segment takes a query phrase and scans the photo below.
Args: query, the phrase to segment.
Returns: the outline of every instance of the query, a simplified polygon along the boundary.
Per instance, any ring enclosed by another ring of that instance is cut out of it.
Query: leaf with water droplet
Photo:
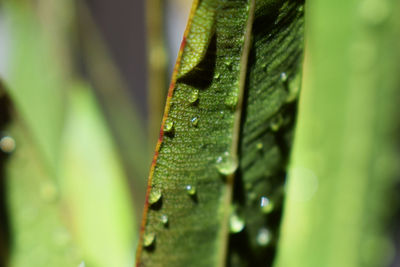
[[[238,216],[236,213],[232,213],[230,217],[229,223],[230,227],[230,232],[235,234],[240,232],[244,229],[245,225],[245,222],[243,218]]]
[[[258,231],[257,238],[257,244],[260,246],[268,246],[266,245],[270,244],[271,239],[271,235],[270,231],[266,228],[262,228]]]
[[[272,201],[268,198],[264,196],[260,198],[260,207],[262,212],[266,214],[267,214],[273,211],[274,207],[274,205]]]
[[[240,238],[243,234],[229,235],[230,205],[237,202],[242,221],[246,220],[246,234],[249,238],[231,244],[242,244],[252,250],[259,230],[269,215],[260,211],[259,196],[269,195],[284,182],[285,167],[291,142],[291,133],[296,112],[296,101],[286,102],[289,83],[300,70],[302,49],[303,14],[297,11],[302,1],[278,1],[271,6],[270,0],[228,1],[202,0],[194,3],[168,95],[163,122],[167,122],[172,117],[174,121],[173,138],[163,129],[150,171],[149,190],[154,186],[163,187],[162,205],[152,208],[149,204],[145,209],[144,223],[146,231],[157,232],[157,247],[153,250],[143,250],[143,232],[137,254],[137,263],[152,266],[190,266],[194,262],[199,266],[223,266],[236,248],[228,247],[229,238]],[[203,24],[208,25],[210,14],[214,14],[212,36],[207,43],[198,43],[205,40],[202,35],[206,29],[199,30]],[[269,122],[280,114],[289,122],[277,133],[272,131]],[[174,217],[174,225],[160,232],[160,214],[167,214]],[[244,255],[238,256],[249,265],[268,265],[261,256],[249,262]],[[192,195],[184,188],[188,185],[195,186],[198,194]],[[198,90],[202,97],[193,104],[190,98]],[[277,231],[279,225],[278,221],[269,228],[272,233]],[[287,79],[283,87],[280,75],[287,72]],[[268,248],[257,246],[256,250],[268,253]],[[222,253],[219,247],[227,247],[227,254]],[[244,189],[240,197],[235,194]],[[245,183],[252,186],[243,188]],[[199,116],[202,122],[197,124]],[[234,225],[239,226],[238,219]]]
[[[162,195],[161,190],[160,190],[153,188],[150,192],[148,200],[149,204],[154,204],[156,203],[161,199]]]
[[[163,225],[166,226],[168,225],[169,221],[168,216],[164,214],[162,214],[160,219]]]
[[[238,160],[236,156],[228,152],[224,152],[222,155],[218,156],[218,157],[216,161],[216,165],[215,165],[219,173],[225,176],[231,175],[232,174],[237,170],[238,166]]]
[[[189,102],[191,103],[195,103],[198,99],[199,95],[199,91],[198,89],[194,89],[191,93],[188,99]]]
[[[169,133],[173,131],[174,127],[174,122],[172,121],[173,120],[168,118],[165,122],[164,128],[164,132]]]
[[[187,185],[185,188],[186,191],[188,195],[193,196],[196,194],[196,187],[192,185]]]
[[[288,78],[286,73],[284,72],[283,71],[280,75],[280,78],[281,82],[285,83],[286,82]]]
[[[193,127],[197,127],[198,125],[198,121],[199,121],[198,117],[192,117],[190,121],[190,122]]]
[[[147,232],[144,234],[143,241],[143,246],[145,247],[149,247],[153,245],[155,241],[156,237],[155,233],[151,232]]]
[[[0,139],[0,150],[5,153],[12,153],[15,149],[16,147],[16,143],[14,139],[10,136],[5,136]]]

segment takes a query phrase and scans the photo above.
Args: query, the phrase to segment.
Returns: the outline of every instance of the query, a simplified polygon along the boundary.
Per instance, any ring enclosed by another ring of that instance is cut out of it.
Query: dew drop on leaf
[[[195,89],[191,92],[191,93],[188,99],[188,100],[190,103],[194,103],[198,100],[199,94],[199,90]]]
[[[16,146],[16,144],[15,139],[10,136],[5,136],[0,139],[0,150],[4,152],[5,153],[11,153],[15,150]]]
[[[190,121],[192,126],[197,127],[198,125],[198,123],[199,119],[197,117],[193,117],[193,119],[192,117]]]
[[[187,185],[185,188],[186,191],[188,195],[193,196],[196,194],[196,187],[191,185]]]
[[[286,82],[288,77],[287,78],[287,74],[284,72],[283,71],[280,75],[280,78],[281,82]]]
[[[274,205],[272,201],[268,198],[264,196],[263,195],[260,199],[260,207],[262,212],[266,214],[267,214],[273,211]]]
[[[155,233],[151,232],[147,233],[145,233],[143,237],[143,245],[144,247],[148,247],[152,246],[154,242],[156,237]]]
[[[164,226],[168,225],[169,219],[168,221],[168,216],[164,214],[160,216],[162,217],[160,218],[162,223]]]
[[[222,155],[217,158],[216,163],[216,167],[219,173],[225,176],[233,174],[237,169],[238,167],[238,162],[237,157],[228,152],[224,152]]]
[[[245,223],[243,219],[244,218],[239,217],[235,212],[233,212],[230,217],[229,223],[230,225],[230,232],[233,233],[237,233],[241,232],[244,228],[245,227]]]
[[[266,228],[261,228],[258,232],[256,239],[258,245],[263,246],[267,246],[271,241],[271,235],[270,231]]]
[[[158,202],[161,198],[162,195],[160,190],[156,189],[152,189],[150,193],[149,198],[148,200],[149,204],[154,204]]]
[[[172,132],[174,125],[173,121],[169,119],[168,118],[165,122],[164,129],[164,131],[168,133],[168,132]]]
[[[275,132],[279,130],[283,122],[283,118],[280,116],[276,116],[278,117],[273,118],[270,123],[270,126],[271,130]]]

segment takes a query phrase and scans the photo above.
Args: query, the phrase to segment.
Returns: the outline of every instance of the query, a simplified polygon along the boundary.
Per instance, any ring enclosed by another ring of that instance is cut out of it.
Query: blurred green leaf
[[[310,0],[307,4],[308,46],[306,51],[305,80],[301,97],[299,119],[291,165],[278,259],[275,267],[328,267],[389,266],[394,253],[388,223],[392,212],[398,208],[398,204],[391,199],[395,186],[399,184],[399,121],[397,116],[400,97],[400,80],[398,74],[400,70],[400,13],[399,0],[376,1],[342,0],[338,1]]]
[[[85,61],[88,73],[105,115],[108,124],[115,139],[119,154],[133,189],[133,197],[137,212],[141,213],[144,205],[145,183],[146,173],[151,162],[149,150],[149,139],[146,135],[146,126],[128,93],[128,87],[125,83],[111,57],[104,41],[94,22],[89,9],[88,8],[84,3],[78,2],[78,13],[80,21],[80,36],[82,43],[83,56]]]
[[[17,149],[2,162],[2,176],[6,178],[7,207],[9,218],[11,242],[10,261],[9,266],[15,267],[36,266],[76,266],[80,260],[79,251],[73,243],[71,234],[64,223],[64,219],[61,207],[59,190],[54,171],[45,164],[45,160],[36,142],[32,140],[32,134],[21,116],[11,106],[10,101],[4,93],[1,99],[2,123],[2,135],[11,136],[15,141]]]
[[[118,155],[105,122],[93,95],[87,86],[77,84],[70,89],[70,96],[64,132],[63,153],[60,185],[62,189],[63,197],[69,215],[69,219],[77,241],[82,251],[85,262],[91,266],[131,266],[133,262],[134,234],[136,229],[133,218],[134,212],[132,208],[126,178]]]
[[[7,93],[0,92],[2,99],[0,109],[7,111],[7,117],[2,112],[2,134],[11,136],[17,145],[16,150],[3,161],[1,170],[4,174],[6,186],[8,216],[10,228],[10,266],[77,266],[83,259],[91,266],[128,266],[132,264],[135,238],[135,223],[128,191],[127,181],[110,135],[106,129],[94,98],[90,93],[88,87],[76,84],[71,62],[64,62],[64,58],[71,58],[69,54],[70,43],[60,41],[56,36],[68,36],[69,32],[61,25],[52,25],[64,20],[54,15],[51,11],[58,13],[61,5],[22,1],[5,1],[2,6],[7,28],[10,32],[11,44],[7,63],[8,72],[4,74]],[[63,10],[67,20],[73,15],[66,10]],[[62,28],[66,31],[61,34],[57,31]]]
[[[10,33],[10,46],[11,51],[8,51],[8,58],[6,62],[7,70],[3,78],[9,91],[9,93],[17,109],[31,130],[33,141],[39,143],[37,148],[43,155],[44,163],[54,172],[57,164],[59,152],[65,104],[64,101],[64,93],[66,86],[65,75],[64,77],[62,63],[55,60],[57,53],[49,43],[47,37],[42,29],[37,16],[33,11],[33,4],[29,1],[16,1],[8,0],[3,3],[3,12],[5,19],[5,24]]]
[[[223,266],[227,263],[231,266],[258,266],[267,265],[273,257],[275,236],[281,211],[279,205],[285,174],[285,165],[290,147],[300,76],[300,67],[303,45],[303,1],[212,1],[202,0],[194,3],[170,88],[162,126],[162,133],[157,147],[150,174],[141,240],[137,254],[137,266]],[[275,208],[260,207],[260,201],[266,198],[272,202]]]

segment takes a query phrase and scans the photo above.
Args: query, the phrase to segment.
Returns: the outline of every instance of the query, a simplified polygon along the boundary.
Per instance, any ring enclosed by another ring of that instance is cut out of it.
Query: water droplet
[[[151,232],[147,233],[145,233],[143,237],[143,246],[145,247],[149,247],[153,245],[155,241],[156,236],[155,233]]]
[[[232,213],[230,217],[230,222],[229,220],[230,226],[230,232],[233,233],[237,233],[241,232],[244,228],[245,227],[245,223],[243,219],[244,218],[239,217],[236,213]]]
[[[259,144],[258,142],[256,146],[257,150],[259,150],[263,149],[263,143],[259,142]]]
[[[86,267],[86,265],[84,261],[83,261],[77,266],[80,267]]]
[[[193,196],[196,194],[196,187],[191,185],[187,185],[185,188],[188,195]]]
[[[172,132],[174,125],[173,121],[169,119],[168,118],[165,122],[164,129],[164,131],[168,133],[168,132]]]
[[[270,231],[266,228],[261,228],[258,233],[257,236],[256,240],[258,245],[263,246],[267,246],[271,241],[271,235]]]
[[[0,150],[4,152],[5,153],[11,153],[15,150],[16,146],[16,144],[15,139],[10,136],[5,136],[0,139]]]
[[[162,217],[160,218],[163,225],[166,226],[168,225],[169,219],[168,221],[168,216],[164,214],[160,216]]]
[[[152,188],[149,196],[148,201],[150,204],[154,204],[158,202],[161,198],[162,194],[160,190],[156,189]]]
[[[220,174],[227,176],[232,174],[237,170],[238,166],[238,161],[236,155],[230,155],[232,154],[228,152],[224,152],[222,155],[217,158],[216,163],[216,167]]]
[[[274,207],[274,205],[272,201],[268,198],[264,196],[263,195],[260,199],[260,207],[262,212],[266,214],[272,212]]]
[[[270,125],[271,130],[275,132],[279,130],[283,122],[283,119],[281,115],[279,115],[277,116],[271,120]]]
[[[286,101],[287,102],[291,102],[297,99],[298,97],[301,86],[301,76],[299,75],[297,75],[291,79],[288,85],[288,95]]]
[[[193,117],[193,119],[192,117],[190,121],[192,126],[197,127],[198,125],[198,123],[199,119],[197,117]]]
[[[195,103],[198,99],[199,95],[199,91],[200,90],[194,89],[190,95],[188,99],[188,101],[191,103]]]
[[[53,183],[47,182],[46,182],[42,184],[40,188],[40,195],[43,200],[47,202],[51,202],[57,199],[58,193],[58,191],[56,187]]]
[[[286,73],[284,72],[283,71],[280,75],[280,79],[282,83],[283,81],[283,83],[287,81],[287,77],[288,78]]]

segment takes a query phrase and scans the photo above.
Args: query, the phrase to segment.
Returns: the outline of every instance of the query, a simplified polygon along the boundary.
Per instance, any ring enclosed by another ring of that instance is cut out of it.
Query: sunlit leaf
[[[77,242],[82,250],[83,258],[89,266],[116,266],[127,267],[133,265],[133,246],[135,225],[133,219],[134,211],[130,204],[129,190],[127,184],[127,180],[114,145],[99,108],[91,91],[87,86],[76,84],[70,91],[71,96],[68,105],[66,120],[66,125],[64,129],[62,166],[60,183],[66,208],[69,215],[69,221],[74,232]]]
[[[278,259],[275,266],[284,267],[322,267],[395,266],[399,263],[392,263],[394,254],[393,233],[388,224],[399,207],[398,197],[399,173],[399,131],[398,106],[400,102],[400,49],[399,1],[373,1],[343,0],[338,1],[308,0],[307,5],[307,42],[304,83],[300,104],[298,124],[290,169],[281,240],[279,246]],[[398,220],[393,223],[398,232]]]

